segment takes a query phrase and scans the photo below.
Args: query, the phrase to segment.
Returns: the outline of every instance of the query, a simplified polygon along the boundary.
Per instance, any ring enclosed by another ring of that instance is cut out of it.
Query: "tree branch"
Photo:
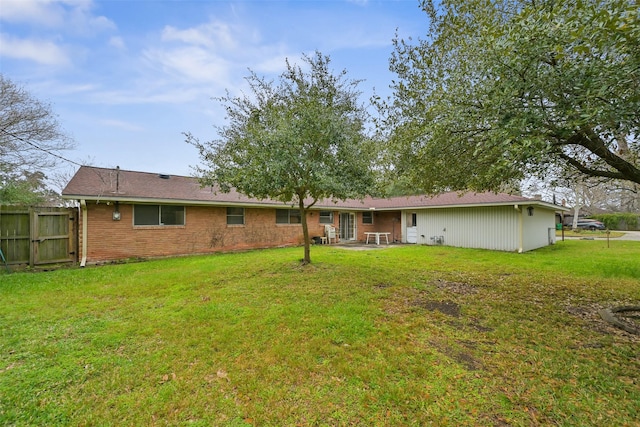
[[[613,179],[627,179],[622,173],[618,172],[598,170],[599,169],[592,169],[587,167],[577,160],[570,156],[564,153],[559,153],[559,156],[568,163],[582,173],[589,176],[598,177],[603,177]]]
[[[586,127],[582,127],[578,133],[574,134],[569,140],[576,144],[585,147],[598,157],[604,161],[619,173],[621,179],[626,179],[640,184],[640,169],[633,164],[620,157],[609,150],[604,142],[599,135],[590,128]]]

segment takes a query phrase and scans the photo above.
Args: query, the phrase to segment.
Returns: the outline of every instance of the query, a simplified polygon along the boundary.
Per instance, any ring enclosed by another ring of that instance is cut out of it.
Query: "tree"
[[[43,205],[58,205],[61,200],[59,194],[48,188],[45,181],[47,177],[41,172],[32,172],[24,171],[20,174],[15,174],[9,171],[0,170],[0,174],[2,177],[2,184],[0,187],[0,204],[32,205],[36,204]]]
[[[201,142],[189,133],[185,134],[187,142],[197,147],[204,166],[196,168],[202,185],[219,186],[221,191],[228,192],[232,188],[248,196],[260,199],[268,198],[298,206],[304,238],[304,264],[310,263],[310,238],[307,223],[308,209],[321,199],[340,200],[363,197],[368,194],[374,183],[372,168],[374,157],[374,145],[365,134],[366,111],[359,103],[358,80],[345,80],[346,70],[335,76],[329,68],[330,58],[317,52],[312,56],[304,56],[304,61],[309,67],[308,72],[287,62],[278,84],[259,77],[253,72],[246,78],[253,96],[232,97],[228,91],[226,96],[218,99],[226,110],[227,125],[217,128],[219,138],[209,142]]]
[[[0,74],[0,204],[34,204],[45,200],[50,194],[43,188],[43,182],[46,177],[43,171],[55,166],[61,158],[60,152],[73,148],[73,142],[65,135],[50,106],[35,99],[26,90]]]
[[[640,183],[640,7],[635,0],[499,0],[444,0],[436,6],[434,1],[424,0],[422,5],[431,23],[428,38],[415,42],[396,39],[389,67],[397,76],[391,87],[395,96],[377,103],[383,113],[382,128],[390,142],[388,153],[393,170],[427,192],[450,190],[495,190],[530,176],[581,176]]]

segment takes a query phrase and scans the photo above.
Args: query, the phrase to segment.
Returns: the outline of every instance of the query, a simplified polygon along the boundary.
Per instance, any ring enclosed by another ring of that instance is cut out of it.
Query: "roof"
[[[202,187],[196,178],[190,177],[113,169],[82,166],[72,178],[62,192],[63,199],[79,199],[104,201],[159,202],[197,204],[241,204],[245,203],[274,204],[282,205],[281,202],[269,200],[259,201],[234,191],[223,193],[211,187]]]
[[[81,166],[62,192],[62,198],[76,200],[114,201],[134,203],[178,203],[188,205],[212,205],[270,207],[278,206],[282,207],[291,205],[274,200],[250,198],[234,190],[224,193],[215,188],[201,186],[197,178],[115,169]],[[433,196],[416,196],[385,198],[377,198],[367,197],[362,200],[354,200],[336,201],[326,200],[318,202],[313,208],[365,210],[403,210],[445,207],[520,205],[538,205],[557,210],[567,209],[539,200],[502,193],[461,193],[451,192]]]

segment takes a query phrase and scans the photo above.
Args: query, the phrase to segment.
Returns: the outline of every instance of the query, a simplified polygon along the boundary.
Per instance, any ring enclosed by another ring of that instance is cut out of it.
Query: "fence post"
[[[28,211],[29,217],[29,262],[29,266],[33,268],[35,266],[37,246],[35,243],[37,238],[38,229],[37,224],[37,217],[33,207],[29,207]]]

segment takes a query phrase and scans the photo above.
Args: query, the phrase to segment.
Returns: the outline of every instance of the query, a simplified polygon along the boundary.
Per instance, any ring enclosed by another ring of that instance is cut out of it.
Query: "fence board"
[[[30,257],[30,229],[29,212],[25,210],[18,211],[15,207],[0,206],[0,247],[8,263],[19,264],[29,263]]]
[[[6,206],[0,206],[0,247],[9,264],[28,264],[32,266],[42,264],[51,263],[72,262],[76,260],[76,254],[73,247],[77,241],[76,210],[68,208],[53,208],[45,207],[29,208]]]
[[[71,261],[70,257],[69,220],[69,212],[65,210],[61,212],[35,212],[34,217],[35,233],[32,240],[35,246],[34,257],[34,263],[37,264]]]

